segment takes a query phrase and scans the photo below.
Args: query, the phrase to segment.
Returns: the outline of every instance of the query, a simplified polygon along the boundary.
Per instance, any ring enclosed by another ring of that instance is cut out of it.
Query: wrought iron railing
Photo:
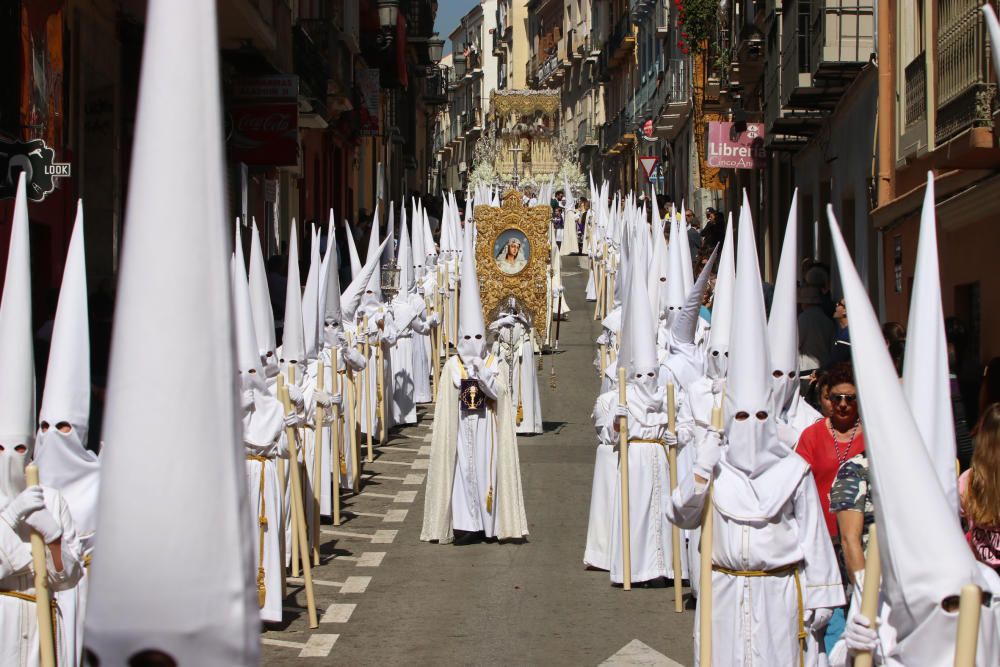
[[[904,108],[904,116],[905,128],[909,128],[926,117],[926,76],[925,53],[921,52],[905,69]]]
[[[937,62],[937,109],[936,138],[938,142],[944,142],[970,127],[992,126],[992,111],[995,103],[996,87],[990,68],[985,25],[977,0],[938,0]]]

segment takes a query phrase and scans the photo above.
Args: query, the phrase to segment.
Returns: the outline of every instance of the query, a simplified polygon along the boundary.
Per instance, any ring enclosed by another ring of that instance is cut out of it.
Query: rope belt
[[[35,595],[18,591],[0,590],[0,596],[12,597],[23,601],[37,604],[37,599]],[[55,633],[58,629],[57,621],[58,619],[58,608],[56,600],[53,597],[50,601],[53,629]],[[55,637],[59,637],[57,633]]]
[[[660,439],[638,438],[634,439],[629,439],[628,442],[630,444],[642,443],[662,445],[665,443]]]
[[[83,564],[85,568],[89,571],[91,565],[92,559],[92,554],[88,553],[83,556]]]
[[[259,501],[258,523],[259,541],[259,564],[257,576],[257,587],[259,608],[263,608],[265,604],[266,592],[265,572],[263,564],[265,541],[265,530],[268,524],[266,516],[265,497],[265,468],[268,458],[263,456],[247,454],[246,460],[260,462]]]
[[[732,576],[753,578],[762,577],[778,577],[790,574],[794,576],[796,588],[798,613],[798,638],[800,653],[799,665],[804,667],[805,643],[807,634],[805,629],[804,610],[804,601],[800,575],[800,562],[768,570],[736,570],[713,564],[711,570]]]

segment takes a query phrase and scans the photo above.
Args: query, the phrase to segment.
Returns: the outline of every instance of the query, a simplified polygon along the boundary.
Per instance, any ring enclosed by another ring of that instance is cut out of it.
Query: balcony
[[[554,87],[561,83],[561,75],[560,60],[557,53],[554,52],[549,55],[540,63],[535,71],[534,76],[538,87]]]
[[[691,88],[691,75],[690,62],[686,59],[671,59],[664,80],[660,85],[666,89],[665,102],[660,108],[659,117],[655,127],[657,134],[669,140],[675,139],[690,117],[693,107]]]
[[[282,0],[222,0],[218,6],[218,17],[220,49],[238,51],[248,43],[267,60],[277,73],[292,71],[292,18],[288,3]]]
[[[600,147],[600,132],[598,128],[592,126],[591,122],[585,119],[578,124],[576,141],[578,150],[592,149]]]
[[[874,3],[833,0],[824,3],[799,1],[787,3],[782,13],[781,105],[786,108],[826,111],[832,110],[845,91],[869,61],[874,49]]]
[[[636,40],[632,25],[627,14],[623,14],[615,24],[608,39],[609,65],[610,68],[616,68],[623,64],[627,61],[627,57],[632,53],[635,46]]]
[[[969,128],[992,127],[992,115],[997,86],[991,80],[986,30],[977,0],[938,0],[937,67],[937,113],[935,133],[937,143],[944,143]]]

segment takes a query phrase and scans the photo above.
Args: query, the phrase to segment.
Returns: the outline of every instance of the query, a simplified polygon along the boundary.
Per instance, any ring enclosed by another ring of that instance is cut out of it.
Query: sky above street
[[[458,25],[461,18],[473,8],[479,4],[479,0],[439,0],[435,26],[435,30],[445,41],[444,55],[451,53],[451,44],[448,36]]]

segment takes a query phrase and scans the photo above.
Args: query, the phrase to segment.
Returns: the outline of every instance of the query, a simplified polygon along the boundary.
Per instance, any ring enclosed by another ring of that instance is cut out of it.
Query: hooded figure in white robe
[[[700,526],[709,482],[714,479],[713,502],[714,522],[712,560],[712,646],[713,666],[821,664],[815,649],[834,608],[845,603],[840,574],[822,515],[815,483],[807,465],[777,438],[771,408],[764,303],[748,204],[744,196],[745,215],[741,215],[738,271],[734,296],[734,321],[740,326],[740,335],[732,338],[724,416],[727,446],[723,453],[719,432],[711,428],[698,445],[692,472],[675,491],[668,513],[682,528]],[[700,638],[696,623],[695,640],[696,665]],[[801,637],[810,637],[810,649]]]
[[[794,449],[802,432],[822,416],[804,400],[800,392],[797,311],[797,189],[790,206],[779,267],[775,283],[770,316],[768,322],[768,339],[770,355],[772,384],[777,434],[784,444]]]
[[[59,490],[68,507],[76,528],[84,563],[89,564],[96,533],[96,517],[100,465],[97,455],[86,447],[88,434],[90,406],[90,350],[82,202],[78,202],[76,221],[71,239],[54,323],[43,398],[39,417],[40,426],[35,445],[34,461],[39,468],[40,483]],[[82,655],[83,627],[89,581],[84,567],[82,578],[75,587],[57,592],[55,595],[66,630],[62,633],[65,643],[65,652],[78,663]]]
[[[262,621],[278,623],[282,620],[282,495],[278,477],[276,459],[287,457],[287,443],[284,437],[284,410],[280,402],[268,391],[261,362],[253,323],[251,301],[237,224],[237,239],[232,264],[232,275],[237,357],[241,394],[240,406],[249,504],[252,522],[249,533],[253,547],[258,604]]]
[[[0,406],[0,665],[16,667],[33,667],[39,663],[39,644],[30,535],[33,530],[41,534],[47,546],[48,581],[50,590],[56,594],[73,588],[83,575],[82,550],[68,504],[58,490],[49,486],[27,486],[25,468],[31,460],[35,443],[35,394],[31,315],[31,293],[27,198],[24,172],[19,175],[3,294],[0,301]],[[72,664],[78,649],[74,611],[68,623],[56,606],[56,658],[59,664]],[[80,422],[77,414],[66,414],[62,420]]]
[[[534,338],[532,329],[523,315],[501,312],[498,320],[492,323],[489,328],[496,333],[497,339],[493,347],[493,354],[506,360],[511,370],[512,404],[515,411],[515,429],[518,434],[537,434],[543,432],[543,422],[537,372],[534,354]]]
[[[852,329],[852,355],[860,411],[865,426],[866,450],[882,574],[881,589],[889,609],[888,621],[896,635],[887,643],[885,631],[870,630],[870,619],[858,618],[856,605],[848,614],[848,639],[856,638],[859,624],[869,631],[868,648],[874,648],[877,660],[892,666],[921,667],[954,663],[958,622],[957,603],[961,588],[972,583],[982,590],[976,660],[976,666],[995,665],[1000,651],[1000,578],[992,568],[976,560],[966,540],[952,499],[956,483],[953,466],[955,447],[954,430],[934,441],[938,425],[951,419],[951,409],[939,389],[947,384],[946,346],[938,269],[933,179],[929,179],[924,203],[912,305],[921,333],[921,358],[905,358],[904,383],[900,386],[877,319],[830,207],[827,214]],[[1000,38],[1000,28],[991,12],[985,14],[995,37]],[[908,387],[905,373],[915,373],[920,380]],[[859,584],[864,581],[863,573],[854,573]]]
[[[653,339],[654,321],[650,306],[645,275],[648,245],[630,238],[636,231],[626,231],[627,272],[618,273],[625,282],[619,363],[625,367],[627,405],[620,405],[617,388],[599,396],[592,412],[598,441],[585,562],[591,566],[609,570],[612,583],[623,583],[623,555],[621,521],[621,479],[618,471],[619,417],[626,416],[628,434],[631,571],[632,581],[639,582],[674,577],[671,546],[672,533],[665,512],[669,499],[669,475],[664,441],[667,422],[665,395],[657,380],[657,357]]]
[[[458,352],[445,363],[440,376],[433,426],[421,541],[453,542],[455,531],[483,534],[486,538],[521,539],[528,535],[521,480],[519,457],[505,363],[493,355],[486,355],[486,333],[475,265],[472,225],[467,228],[465,248],[462,259]]]
[[[413,340],[412,352],[413,376],[413,400],[417,405],[432,402],[432,392],[431,375],[433,371],[431,352],[431,330],[439,324],[439,315],[431,311],[425,289],[425,276],[427,272],[427,255],[425,249],[425,238],[423,228],[423,219],[425,212],[416,207],[411,225],[412,229],[408,266],[409,273],[408,278],[410,284],[408,298],[410,303],[418,309],[421,321],[411,328]]]

